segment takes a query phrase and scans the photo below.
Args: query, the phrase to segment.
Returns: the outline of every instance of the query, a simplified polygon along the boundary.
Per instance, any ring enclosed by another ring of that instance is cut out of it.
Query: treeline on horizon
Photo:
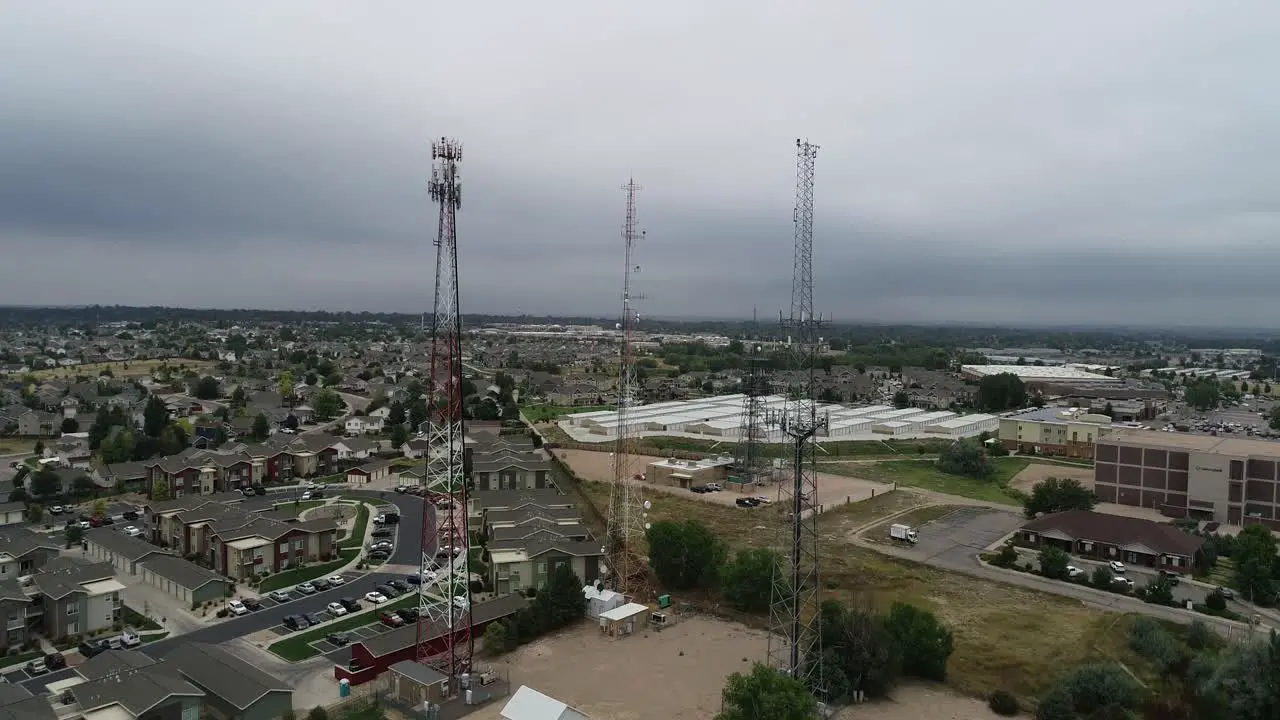
[[[1154,342],[1165,348],[1230,347],[1256,347],[1270,354],[1280,354],[1280,336],[1271,331],[1218,329],[1176,330],[1070,327],[1002,327],[998,326],[834,323],[822,329],[823,336],[856,346],[903,343],[947,347],[1106,349],[1129,346],[1135,356],[1155,354],[1146,345]],[[403,313],[306,310],[204,309],[157,306],[92,305],[68,307],[0,306],[0,329],[55,327],[90,327],[105,323],[179,324],[188,323],[231,325],[245,323],[316,324],[419,326],[431,315]],[[774,322],[753,323],[749,320],[685,320],[645,317],[642,329],[648,332],[719,334],[733,338],[780,339],[783,335]],[[465,314],[465,328],[497,323],[614,325],[614,317]]]

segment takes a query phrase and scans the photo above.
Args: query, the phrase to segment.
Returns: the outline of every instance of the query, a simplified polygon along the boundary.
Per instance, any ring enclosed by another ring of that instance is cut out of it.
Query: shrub
[[[1226,599],[1220,590],[1216,589],[1206,595],[1205,604],[1208,609],[1215,611],[1221,611],[1226,609]]]
[[[1020,711],[1020,705],[1016,697],[1004,690],[997,690],[990,696],[988,704],[991,710],[997,715],[1009,717],[1016,716]]]
[[[1016,563],[1018,559],[1018,554],[1015,546],[1010,543],[1006,543],[1001,549],[994,559],[993,564],[1002,567],[1013,567]]]
[[[328,720],[328,714],[324,707],[316,706],[309,711],[307,715],[307,720]]]
[[[222,608],[217,611],[216,616],[219,618],[226,618],[229,614],[229,610],[226,608]]]
[[[1213,631],[1202,620],[1196,619],[1188,626],[1186,634],[1186,642],[1189,648],[1196,651],[1204,649],[1214,642]]]

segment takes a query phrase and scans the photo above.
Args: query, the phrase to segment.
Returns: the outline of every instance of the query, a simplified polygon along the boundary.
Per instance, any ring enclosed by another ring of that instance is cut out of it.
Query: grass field
[[[258,590],[263,593],[299,584],[303,582],[333,574],[357,557],[359,553],[358,549],[345,549],[341,550],[341,559],[331,562],[305,566],[301,568],[280,572],[269,576],[261,581]]]
[[[1232,587],[1235,579],[1236,565],[1232,558],[1219,556],[1205,581],[1217,585],[1227,587]]]
[[[77,376],[97,377],[103,370],[110,370],[114,377],[137,377],[149,375],[163,365],[167,365],[179,375],[187,370],[199,372],[207,371],[216,365],[213,362],[180,358],[174,358],[166,360],[140,360],[120,362],[88,363],[76,366],[55,368],[35,371],[29,374],[40,380],[73,378]]]
[[[948,474],[939,470],[931,460],[898,460],[875,463],[848,464],[826,463],[821,466],[822,471],[886,483],[895,482],[900,486],[913,487],[972,499],[1011,505],[1020,505],[1021,501],[1018,495],[1010,490],[1008,486],[1012,478],[1030,465],[1032,460],[1020,457],[992,457],[994,471],[990,478],[981,480]]]
[[[0,438],[0,455],[29,455],[33,453],[36,440],[17,438]]]
[[[339,543],[339,547],[343,549],[353,548],[358,549],[362,548],[370,513],[368,505],[362,502],[357,505],[357,514],[353,524],[349,535]]]
[[[956,649],[949,663],[948,684],[967,694],[981,697],[999,688],[1008,690],[1023,698],[1037,698],[1061,673],[1083,662],[1110,659],[1129,665],[1140,677],[1146,671],[1143,662],[1127,649],[1124,627],[1128,617],[1087,608],[1077,601],[1050,594],[994,583],[886,556],[854,544],[848,539],[853,530],[894,512],[921,504],[922,497],[900,490],[824,513],[820,519],[820,565],[825,597],[883,609],[896,600],[932,609],[953,629]],[[775,528],[765,507],[750,511],[664,495],[651,510],[652,521],[698,519],[733,548],[764,547],[775,539]],[[597,508],[607,507],[608,485],[601,483],[582,483],[583,492]]]

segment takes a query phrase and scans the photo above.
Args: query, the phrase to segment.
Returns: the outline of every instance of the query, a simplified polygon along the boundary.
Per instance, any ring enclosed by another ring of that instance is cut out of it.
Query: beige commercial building
[[[1156,509],[1171,517],[1190,517],[1239,525],[1264,524],[1275,530],[1280,529],[1280,498],[1277,494],[1280,442],[1250,439],[1135,430],[1117,430],[1096,443],[1095,491],[1102,501]]]
[[[1077,408],[1050,407],[1026,411],[999,419],[998,438],[1005,449],[1019,452],[1078,458],[1093,458],[1095,441],[1110,431],[1112,419],[1108,415],[1093,414]]]

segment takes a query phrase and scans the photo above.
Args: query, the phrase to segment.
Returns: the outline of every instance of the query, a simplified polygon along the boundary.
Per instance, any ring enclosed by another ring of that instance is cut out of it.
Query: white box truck
[[[890,530],[890,534],[891,538],[900,541],[908,542],[913,544],[917,542],[918,536],[916,530],[905,524],[892,524]]]

